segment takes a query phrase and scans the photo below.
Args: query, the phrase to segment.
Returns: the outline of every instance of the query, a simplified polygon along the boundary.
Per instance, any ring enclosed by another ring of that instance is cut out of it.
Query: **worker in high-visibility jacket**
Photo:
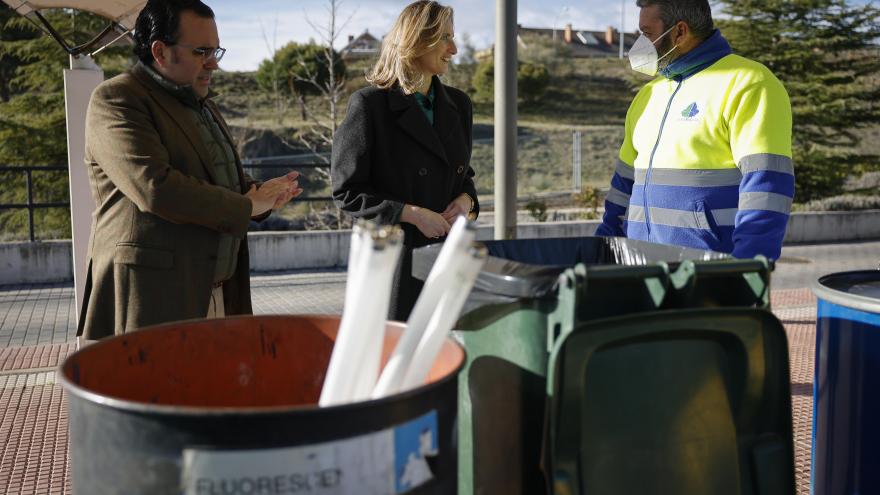
[[[794,193],[794,178],[791,149],[792,118],[789,98],[783,85],[765,66],[732,53],[731,47],[714,26],[707,0],[638,0],[641,35],[628,54],[634,70],[654,75],[661,74],[637,93],[626,115],[624,140],[605,204],[605,214],[597,235],[617,236],[729,253],[743,259],[760,254],[774,260],[779,256]]]

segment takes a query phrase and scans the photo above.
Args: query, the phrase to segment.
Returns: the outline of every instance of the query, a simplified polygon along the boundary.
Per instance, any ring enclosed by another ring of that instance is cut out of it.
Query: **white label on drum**
[[[237,450],[218,450],[203,448],[186,448],[183,453],[182,488],[185,495],[262,495],[307,494],[332,495],[341,494],[389,495],[403,493],[428,481],[434,477],[431,464],[438,454],[437,413],[432,412],[395,427],[364,435],[325,443],[284,448]]]

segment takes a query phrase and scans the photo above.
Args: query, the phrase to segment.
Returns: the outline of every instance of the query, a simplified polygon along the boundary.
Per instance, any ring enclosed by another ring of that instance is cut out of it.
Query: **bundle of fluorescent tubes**
[[[322,407],[386,396],[416,387],[424,383],[436,357],[459,315],[487,256],[485,248],[474,246],[475,230],[462,216],[454,224],[426,281],[401,337],[382,373],[378,376],[392,280],[402,246],[402,231],[397,227],[377,227],[369,223],[359,223],[352,232],[344,311],[319,402]]]
[[[361,222],[353,228],[350,246],[344,309],[319,402],[320,406],[326,406],[363,400],[369,397],[378,375],[392,280],[403,245],[403,231],[398,227],[378,227],[368,222]]]

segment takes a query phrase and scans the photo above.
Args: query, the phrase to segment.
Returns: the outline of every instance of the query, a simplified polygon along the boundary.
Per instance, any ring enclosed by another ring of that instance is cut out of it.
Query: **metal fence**
[[[38,166],[26,165],[24,166],[0,166],[0,173],[12,172],[23,173],[26,177],[26,203],[0,203],[0,211],[26,209],[28,213],[28,230],[30,242],[35,242],[34,213],[36,209],[59,208],[69,208],[70,202],[58,202],[38,203],[34,201],[34,194],[33,173],[42,171],[55,172],[67,172],[67,166]],[[5,187],[9,187],[8,181]]]
[[[0,173],[6,173],[11,172],[25,174],[26,180],[26,203],[0,203],[0,211],[13,210],[27,210],[28,216],[28,237],[31,243],[36,241],[34,214],[37,209],[43,209],[58,208],[69,209],[70,202],[38,202],[34,201],[35,191],[33,177],[33,172],[53,172],[62,174],[66,182],[68,166],[44,166],[25,165],[21,166],[0,166]],[[323,163],[273,163],[269,164],[251,160],[245,160],[242,167],[247,171],[269,169],[295,170],[300,169],[318,169],[329,168],[329,164]],[[296,199],[297,202],[332,201],[331,196],[309,196],[307,193]],[[8,181],[4,187],[11,187]]]

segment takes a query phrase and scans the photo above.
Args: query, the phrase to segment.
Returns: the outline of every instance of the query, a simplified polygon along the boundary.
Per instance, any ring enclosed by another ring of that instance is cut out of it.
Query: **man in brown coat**
[[[211,76],[223,54],[211,9],[198,0],[149,0],[136,21],[134,50],[140,61],[133,69],[98,86],[92,96],[87,114],[86,159],[95,208],[88,254],[88,275],[77,333],[90,340],[169,321],[252,312],[246,234],[250,219],[260,219],[301,193],[295,172],[259,184],[244,174],[225,123],[209,95]]]

